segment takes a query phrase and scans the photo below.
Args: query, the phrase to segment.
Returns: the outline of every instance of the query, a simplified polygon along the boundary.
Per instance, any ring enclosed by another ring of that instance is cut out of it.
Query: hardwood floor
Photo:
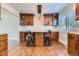
[[[53,42],[52,45],[53,46],[47,47],[49,46],[41,47],[25,47],[27,46],[23,44],[19,44],[16,48],[12,49],[12,51],[9,51],[8,54],[10,56],[69,56],[68,52],[67,54],[67,49],[64,47],[65,46],[60,43]]]

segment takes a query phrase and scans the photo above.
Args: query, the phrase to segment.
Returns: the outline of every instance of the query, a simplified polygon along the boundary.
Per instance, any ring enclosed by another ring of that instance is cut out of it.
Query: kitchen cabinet
[[[20,43],[26,43],[26,38],[29,33],[34,33],[35,46],[37,47],[41,47],[45,45],[44,44],[45,36],[49,36],[50,38],[50,43],[54,42],[58,42],[59,36],[59,32],[20,32]]]
[[[43,32],[20,32],[20,43],[26,43],[27,45],[26,41],[27,39],[26,38],[28,34],[34,34],[35,45],[36,47],[40,47],[43,46]]]
[[[79,56],[79,35],[78,34],[74,34],[70,33],[68,35],[68,53],[73,56]]]
[[[52,41],[57,42],[58,42],[59,36],[59,32],[51,32],[51,35]]]
[[[75,5],[76,9],[75,13],[76,11],[76,20],[78,20],[79,22],[79,3],[76,3]]]
[[[35,33],[31,32],[26,32],[20,31],[20,43],[26,43],[27,37],[28,35],[33,34]]]
[[[20,43],[26,42],[25,41],[25,37],[26,39],[25,32],[20,32]]]
[[[58,24],[58,13],[54,13],[52,14],[44,14],[44,25],[47,26],[57,26]]]
[[[7,56],[9,54],[7,53],[8,47],[8,43],[7,34],[2,34],[4,35],[0,35],[0,56]]]
[[[59,14],[57,13],[53,13],[53,26],[58,26],[58,18]]]
[[[44,25],[47,26],[51,26],[52,24],[52,19],[53,19],[51,14],[44,14]]]
[[[20,14],[20,25],[23,26],[32,26],[33,25],[34,15],[35,14]]]
[[[1,19],[1,2],[0,4],[0,21]]]
[[[43,32],[35,32],[35,46],[38,47],[42,47],[43,45]]]

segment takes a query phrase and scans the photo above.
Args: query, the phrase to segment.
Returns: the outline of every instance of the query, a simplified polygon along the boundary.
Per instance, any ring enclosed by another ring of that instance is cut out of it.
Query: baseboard
[[[59,41],[59,42],[63,48],[67,49],[67,45],[65,44],[61,41]]]
[[[60,42],[67,46],[67,43],[66,43],[61,40],[58,41]]]

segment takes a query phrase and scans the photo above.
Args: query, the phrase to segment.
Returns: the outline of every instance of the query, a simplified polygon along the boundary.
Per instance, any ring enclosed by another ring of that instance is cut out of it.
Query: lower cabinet
[[[8,54],[7,50],[2,50],[4,51],[0,52],[0,56],[7,56]]]
[[[20,32],[20,43],[26,42],[25,41],[25,37],[26,39],[25,32]]]
[[[42,47],[43,45],[43,33],[41,32],[36,32],[35,35],[35,46],[38,47]]]
[[[69,33],[68,36],[68,53],[72,56],[79,56],[79,35]]]
[[[59,32],[51,32],[51,35],[52,41],[58,42],[59,36]]]
[[[30,33],[34,33],[34,38],[35,36],[34,40],[35,42],[35,46],[38,47],[44,46],[44,42],[45,38],[44,39],[45,34],[48,36],[50,36],[50,40],[51,38],[50,43],[52,43],[52,41],[58,42],[59,34],[58,32],[32,32]],[[20,43],[25,43],[27,36],[29,33],[27,32],[20,32]]]
[[[6,45],[8,45],[7,38],[7,34],[2,34],[4,35],[0,35],[0,56],[7,56],[8,55],[7,50],[8,50],[8,46]]]

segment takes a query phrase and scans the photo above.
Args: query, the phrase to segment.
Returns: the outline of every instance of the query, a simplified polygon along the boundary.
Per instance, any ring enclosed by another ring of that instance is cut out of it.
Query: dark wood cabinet
[[[76,20],[78,20],[79,22],[79,3],[76,3],[75,6],[76,12],[75,10],[76,14]]]
[[[20,14],[20,25],[23,26],[32,26],[33,25],[34,15],[35,14]]]
[[[8,52],[8,45],[7,47],[8,43],[7,34],[2,34],[4,35],[0,35],[0,56],[7,56],[8,55],[7,50]]]
[[[79,35],[75,34],[73,34],[69,33],[68,36],[68,53],[73,56],[79,56]]]

